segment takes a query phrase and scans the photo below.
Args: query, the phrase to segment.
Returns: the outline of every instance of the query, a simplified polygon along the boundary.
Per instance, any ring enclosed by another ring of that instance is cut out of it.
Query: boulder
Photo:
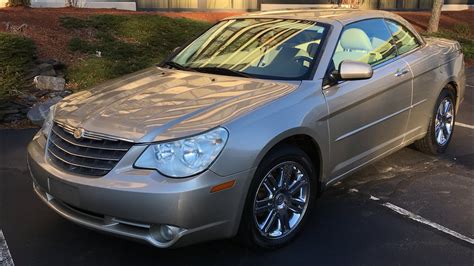
[[[47,117],[50,110],[50,107],[58,102],[63,98],[59,97],[56,97],[51,99],[50,99],[42,103],[39,103],[35,105],[28,111],[27,116],[30,121],[34,124],[39,125],[41,126],[43,123],[45,118]]]
[[[35,83],[36,88],[44,90],[46,90],[63,91],[65,87],[65,79],[63,78],[53,77],[49,76],[45,76],[39,75],[41,76],[36,76],[34,79],[34,85]]]

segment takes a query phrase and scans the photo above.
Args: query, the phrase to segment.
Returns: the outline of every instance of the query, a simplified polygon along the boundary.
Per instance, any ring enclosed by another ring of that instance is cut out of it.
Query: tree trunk
[[[431,17],[429,21],[428,27],[427,30],[428,33],[434,33],[438,31],[439,26],[439,22],[441,14],[441,10],[444,2],[444,0],[434,0]]]

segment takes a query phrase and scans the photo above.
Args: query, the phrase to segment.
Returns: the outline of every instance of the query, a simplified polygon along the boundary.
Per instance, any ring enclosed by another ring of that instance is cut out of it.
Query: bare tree
[[[428,33],[433,33],[438,31],[439,26],[439,22],[441,14],[442,7],[444,2],[444,0],[434,0],[433,5],[431,17],[429,21],[428,27],[427,30]]]

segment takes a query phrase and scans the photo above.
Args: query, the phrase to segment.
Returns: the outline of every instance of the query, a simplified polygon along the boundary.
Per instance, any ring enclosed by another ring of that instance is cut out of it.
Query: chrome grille
[[[133,143],[125,141],[108,138],[104,139],[95,134],[91,135],[91,133],[84,134],[84,137],[77,139],[73,136],[71,128],[55,122],[49,137],[48,148],[48,155],[55,164],[61,168],[70,172],[84,175],[95,176],[103,176],[113,169],[131,147]]]

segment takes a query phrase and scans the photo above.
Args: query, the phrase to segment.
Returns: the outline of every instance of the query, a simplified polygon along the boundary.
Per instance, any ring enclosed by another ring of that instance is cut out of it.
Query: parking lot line
[[[472,85],[466,84],[467,87],[474,87],[474,85]]]
[[[472,129],[474,129],[474,126],[473,125],[463,124],[465,123],[456,122],[455,125],[458,126],[467,128]]]
[[[14,266],[14,262],[13,261],[9,250],[4,236],[2,230],[0,230],[0,265],[5,266]]]
[[[470,238],[450,229],[436,223],[430,221],[420,216],[402,208],[388,202],[385,202],[380,205],[386,207],[395,212],[410,219],[415,221],[429,226],[435,229],[451,236],[468,243],[474,246],[474,239]],[[376,201],[380,201],[380,199],[371,195],[370,200]]]

